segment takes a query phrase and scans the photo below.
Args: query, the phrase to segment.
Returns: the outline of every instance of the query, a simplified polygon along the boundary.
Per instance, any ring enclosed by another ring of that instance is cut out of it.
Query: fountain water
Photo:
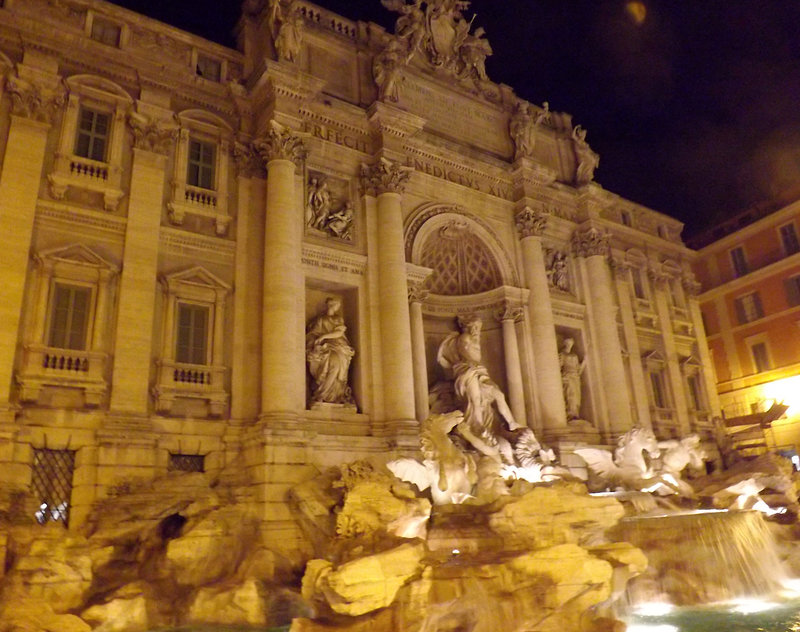
[[[671,515],[625,518],[614,528],[613,539],[629,542],[643,550],[648,558],[650,566],[646,573],[630,582],[627,593],[628,604],[647,602],[665,602],[678,605],[692,605],[731,600],[736,598],[774,593],[780,586],[785,577],[772,532],[759,512],[697,511]]]

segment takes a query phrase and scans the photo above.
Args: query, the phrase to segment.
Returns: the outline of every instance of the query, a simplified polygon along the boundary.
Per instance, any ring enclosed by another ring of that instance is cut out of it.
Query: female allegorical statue
[[[341,299],[329,296],[326,300],[326,310],[312,320],[307,327],[306,342],[306,349],[309,371],[315,383],[311,398],[312,402],[318,402],[340,404],[354,404],[351,388],[348,384],[348,373],[351,360],[355,353],[346,336],[346,328],[341,311]]]

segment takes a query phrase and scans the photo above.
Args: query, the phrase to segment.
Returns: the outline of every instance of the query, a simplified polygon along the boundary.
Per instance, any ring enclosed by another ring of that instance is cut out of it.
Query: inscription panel
[[[508,135],[508,114],[475,100],[452,93],[442,93],[441,89],[416,77],[407,76],[405,81],[400,84],[399,93],[399,102],[400,106],[427,119],[427,129],[460,142],[465,142],[486,150],[504,158],[509,158],[511,154],[511,144]]]

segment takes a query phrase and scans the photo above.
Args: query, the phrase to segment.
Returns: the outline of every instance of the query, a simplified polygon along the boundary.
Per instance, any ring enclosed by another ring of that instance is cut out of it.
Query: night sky
[[[492,80],[513,86],[518,95],[538,104],[548,101],[552,110],[571,112],[574,122],[588,129],[587,141],[601,156],[596,178],[605,188],[686,222],[684,237],[757,203],[780,197],[786,200],[800,198],[800,1],[786,0],[473,0],[466,15],[477,14],[472,27],[483,26],[495,53],[487,61],[487,72]],[[231,32],[239,15],[237,0],[114,0],[118,4],[233,47]],[[352,19],[373,20],[392,30],[396,15],[383,8],[378,0],[320,0],[316,3]]]

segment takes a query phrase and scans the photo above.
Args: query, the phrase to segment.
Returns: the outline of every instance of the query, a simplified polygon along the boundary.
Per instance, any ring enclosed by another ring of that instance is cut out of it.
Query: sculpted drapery
[[[312,402],[343,404],[354,404],[352,390],[348,383],[348,373],[351,360],[355,353],[346,336],[346,328],[341,311],[341,300],[335,297],[328,297],[325,312],[312,319],[307,328],[306,341],[306,349],[309,371],[314,381],[311,398]]]

